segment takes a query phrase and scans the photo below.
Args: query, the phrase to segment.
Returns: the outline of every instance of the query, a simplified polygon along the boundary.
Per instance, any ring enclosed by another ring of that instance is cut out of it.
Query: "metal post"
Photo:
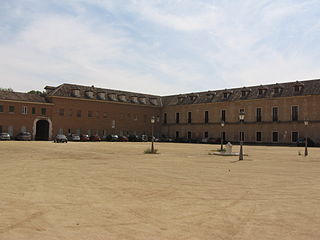
[[[241,130],[240,139],[241,137],[240,142],[240,147],[239,160],[243,160],[243,128],[242,126],[243,122],[242,119],[240,124],[241,126]]]
[[[223,151],[223,132],[221,132],[221,151]]]
[[[154,123],[152,123],[152,142],[151,149],[151,153],[154,153]]]
[[[307,147],[308,144],[307,139],[308,141],[307,128],[308,124],[309,124],[307,120],[304,121],[305,129],[305,151],[304,156],[308,156],[308,145]]]

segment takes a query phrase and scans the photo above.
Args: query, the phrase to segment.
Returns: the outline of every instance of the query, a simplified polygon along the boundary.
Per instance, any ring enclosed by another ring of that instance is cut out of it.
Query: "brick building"
[[[245,142],[262,143],[289,144],[295,142],[300,137],[307,135],[318,144],[320,144],[320,113],[318,105],[320,101],[320,80],[303,81],[220,90],[160,97],[160,96],[106,89],[68,84],[63,84],[57,87],[45,87],[47,93],[43,96],[32,94],[0,91],[0,131],[8,132],[13,136],[22,131],[30,131],[35,139],[43,140],[50,139],[58,133],[97,134],[101,135],[114,134],[124,135],[131,134],[145,134],[150,135],[151,127],[150,118],[156,115],[155,132],[157,136],[163,135],[175,138],[217,138],[222,136],[229,141],[236,142],[242,137]],[[239,111],[246,113],[244,123],[239,122]],[[306,119],[309,123],[307,127],[303,124]],[[223,120],[224,127],[220,126]]]

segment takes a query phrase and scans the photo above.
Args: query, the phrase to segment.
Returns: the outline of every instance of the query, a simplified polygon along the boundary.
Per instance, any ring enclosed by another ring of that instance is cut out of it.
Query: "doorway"
[[[49,139],[49,122],[46,120],[38,120],[36,124],[36,131],[35,140],[46,141],[50,140]]]

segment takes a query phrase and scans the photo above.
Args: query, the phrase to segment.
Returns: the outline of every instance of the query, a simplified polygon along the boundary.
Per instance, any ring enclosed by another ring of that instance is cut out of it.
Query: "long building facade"
[[[157,137],[164,136],[176,139],[182,138],[187,139],[216,138],[223,137],[226,141],[237,142],[242,138],[244,142],[266,144],[291,144],[296,142],[298,138],[307,136],[320,146],[320,80],[309,80],[275,84],[183,94],[168,96],[159,96],[115,90],[69,84],[65,84],[55,87],[49,86],[45,87],[46,93],[41,95],[4,91],[0,91],[0,132],[8,132],[12,137],[23,131],[31,132],[34,140],[49,140],[58,133],[71,134],[97,134],[101,136],[112,134],[124,135],[135,134],[144,134],[151,135],[152,125],[150,119],[155,116],[154,132]],[[239,112],[245,113],[244,122],[239,122]]]

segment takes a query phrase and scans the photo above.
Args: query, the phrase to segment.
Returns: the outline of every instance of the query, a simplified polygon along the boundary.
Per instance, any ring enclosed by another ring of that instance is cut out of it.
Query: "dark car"
[[[80,141],[81,141],[85,142],[90,140],[89,136],[87,135],[81,134],[80,137]]]
[[[298,138],[297,143],[296,141],[297,146],[305,146],[305,138],[303,137],[299,137],[301,138]],[[314,147],[315,145],[314,141],[312,139],[308,138],[307,139],[307,143],[309,147]]]
[[[117,135],[111,134],[113,135],[107,135],[105,138],[104,136],[105,140],[106,141],[110,141],[114,142],[119,140],[119,136]]]
[[[128,140],[129,142],[128,137],[124,136],[119,136],[119,141],[122,142],[128,142]]]
[[[142,141],[140,136],[136,135],[129,135],[128,138],[129,141],[132,142],[141,142]]]
[[[67,139],[68,137],[68,141],[80,141],[80,136],[76,134],[71,134],[69,135],[68,135]]]
[[[67,137],[63,134],[59,134],[55,136],[54,141],[56,143],[67,143],[68,141]]]
[[[0,140],[10,140],[11,138],[9,134],[10,133],[0,133]]]
[[[100,136],[96,135],[92,135],[91,137],[90,135],[90,139],[89,137],[90,141],[96,142],[99,141],[101,141],[101,140]]]
[[[221,138],[209,138],[207,141],[207,143],[212,144],[221,144]]]
[[[19,141],[31,141],[31,133],[27,132],[22,132],[18,134],[15,139]]]

